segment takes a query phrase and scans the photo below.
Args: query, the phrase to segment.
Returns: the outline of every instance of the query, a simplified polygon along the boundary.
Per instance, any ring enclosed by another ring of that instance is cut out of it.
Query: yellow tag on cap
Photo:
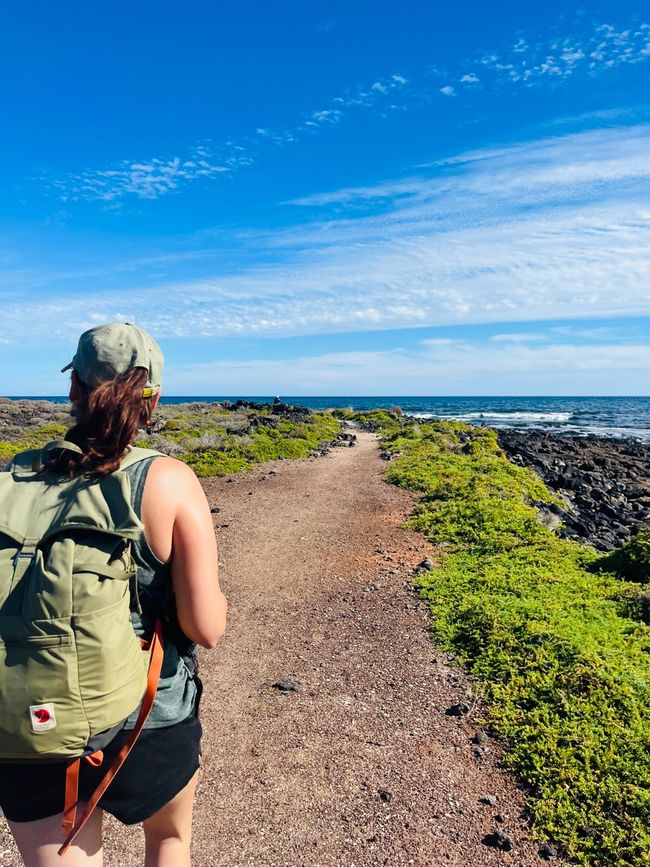
[[[150,398],[153,394],[154,390],[152,387],[148,387],[144,389],[143,388],[142,397],[145,398]]]

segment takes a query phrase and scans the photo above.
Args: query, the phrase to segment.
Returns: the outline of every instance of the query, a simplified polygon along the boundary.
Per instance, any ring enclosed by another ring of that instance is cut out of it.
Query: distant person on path
[[[154,666],[154,652],[142,654],[140,639],[159,649],[160,677],[148,688],[151,709],[125,760],[91,814],[84,808],[104,776],[125,753],[143,719],[147,692],[140,705],[141,691],[107,735],[101,767],[82,759],[78,765],[76,824],[86,821],[64,854],[58,854],[64,838],[72,760],[9,761],[6,749],[0,749],[0,804],[27,867],[89,867],[102,864],[102,817],[104,809],[126,824],[143,823],[147,867],[189,867],[193,802],[199,771],[202,732],[198,714],[201,684],[196,672],[195,645],[213,649],[225,630],[227,603],[218,583],[218,555],[210,509],[198,479],[190,468],[176,459],[132,447],[140,428],[146,427],[160,397],[163,356],[151,334],[128,323],[112,323],[83,332],[71,364],[70,396],[74,425],[36,461],[18,456],[7,466],[1,491],[42,490],[59,497],[72,512],[107,490],[105,503],[136,527],[126,568],[133,580],[118,582],[117,561],[111,559],[95,576],[89,564],[72,576],[72,593],[86,581],[98,594],[111,585],[125,598],[121,616],[127,642],[105,662],[119,671],[132,643],[144,679]],[[39,695],[20,724],[39,750],[49,737],[62,737],[70,715],[66,695]],[[58,647],[47,658],[43,639],[25,669],[27,681],[39,664],[48,683],[55,683],[43,661],[63,656]],[[73,645],[79,654],[75,618],[68,618],[71,640],[62,634],[59,645]],[[14,724],[10,709],[0,706],[0,735]],[[33,568],[20,552],[13,559],[15,571]],[[103,714],[115,692],[98,688]],[[73,528],[58,545],[80,548]],[[9,649],[0,678],[10,683]],[[49,555],[45,542],[35,552],[43,563]],[[50,613],[49,629],[60,622]],[[75,526],[84,528],[83,514]],[[116,616],[109,629],[118,629]]]
[[[279,405],[281,404],[281,400],[279,395],[276,394],[275,398],[274,399],[274,405]]]

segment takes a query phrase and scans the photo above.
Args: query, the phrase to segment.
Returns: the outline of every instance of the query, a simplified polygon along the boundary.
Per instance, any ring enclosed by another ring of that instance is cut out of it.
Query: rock
[[[471,738],[471,742],[480,745],[484,745],[488,743],[489,739],[486,733],[481,731],[475,735]]]
[[[445,710],[445,714],[449,716],[454,716],[459,717],[464,715],[469,712],[469,706],[465,703],[461,702],[453,705],[449,707]]]
[[[493,807],[497,800],[496,796],[491,794],[487,794],[479,798],[479,802]]]
[[[562,519],[559,515],[555,514],[549,509],[545,507],[538,508],[538,520],[543,526],[552,531],[557,529],[562,523]]]
[[[392,800],[392,794],[390,791],[383,789],[378,789],[378,793],[380,798],[383,802],[388,803]]]
[[[274,689],[275,688],[282,693],[296,692],[299,691],[300,687],[298,684],[288,679],[282,679],[271,684]]]
[[[650,505],[650,444],[627,440],[616,440],[594,436],[557,435],[543,432],[508,429],[498,431],[499,445],[514,464],[533,468],[567,506],[561,508],[553,504],[533,503],[540,510],[539,521],[564,538],[585,541],[602,551],[610,551],[625,542],[636,530],[640,521],[648,519],[647,511]]]
[[[483,757],[488,751],[489,750],[485,747],[479,746],[475,746],[473,749],[473,754],[479,758]]]
[[[220,507],[216,507],[216,506],[211,508],[211,513],[216,514],[220,512],[221,511]]]
[[[435,568],[433,561],[426,555],[415,568],[413,572],[418,573],[429,571]]]
[[[549,860],[557,856],[557,851],[556,847],[551,844],[547,842],[540,847],[539,852],[540,857],[546,860]]]
[[[485,835],[482,840],[484,844],[498,849],[501,851],[511,851],[514,847],[514,843],[511,837],[506,833],[498,829],[491,834]]]

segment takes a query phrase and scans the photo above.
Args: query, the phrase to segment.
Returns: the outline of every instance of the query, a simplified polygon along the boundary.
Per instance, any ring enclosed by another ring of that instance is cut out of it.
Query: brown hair
[[[55,451],[47,464],[47,469],[70,476],[83,472],[93,477],[104,476],[116,470],[127,448],[137,437],[138,430],[148,424],[152,413],[152,400],[141,397],[147,381],[148,373],[145,368],[136,367],[113,379],[91,388],[81,381],[73,370],[73,376],[76,380],[78,399],[74,401],[74,415],[77,423],[66,432],[65,439],[79,446],[83,450],[83,455],[63,450]]]

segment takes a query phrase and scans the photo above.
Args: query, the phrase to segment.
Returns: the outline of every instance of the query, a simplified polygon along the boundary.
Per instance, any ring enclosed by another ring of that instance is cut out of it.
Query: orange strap
[[[63,834],[65,835],[69,834],[74,826],[76,819],[78,795],[78,788],[80,768],[80,759],[78,758],[69,763],[66,771],[65,798],[64,814],[62,826]]]
[[[75,821],[79,767],[79,759],[69,765],[66,777],[66,805],[62,827],[63,833],[66,837],[62,846],[58,851],[58,855],[64,855],[76,836],[91,816],[99,801],[126,759],[136,741],[153,706],[163,660],[162,625],[158,620],[149,646],[150,656],[146,689],[141,703],[137,721],[129,737],[120,750],[113,763],[94,791],[78,821]],[[74,784],[74,806],[68,804],[69,787],[71,791]],[[76,765],[76,772],[70,769]]]
[[[80,770],[80,765],[81,759],[78,758],[70,762],[66,770],[65,798],[64,807],[64,816],[62,826],[64,835],[68,835],[74,826],[76,819]],[[102,750],[98,750],[84,757],[84,761],[95,767],[101,766],[104,758]]]

